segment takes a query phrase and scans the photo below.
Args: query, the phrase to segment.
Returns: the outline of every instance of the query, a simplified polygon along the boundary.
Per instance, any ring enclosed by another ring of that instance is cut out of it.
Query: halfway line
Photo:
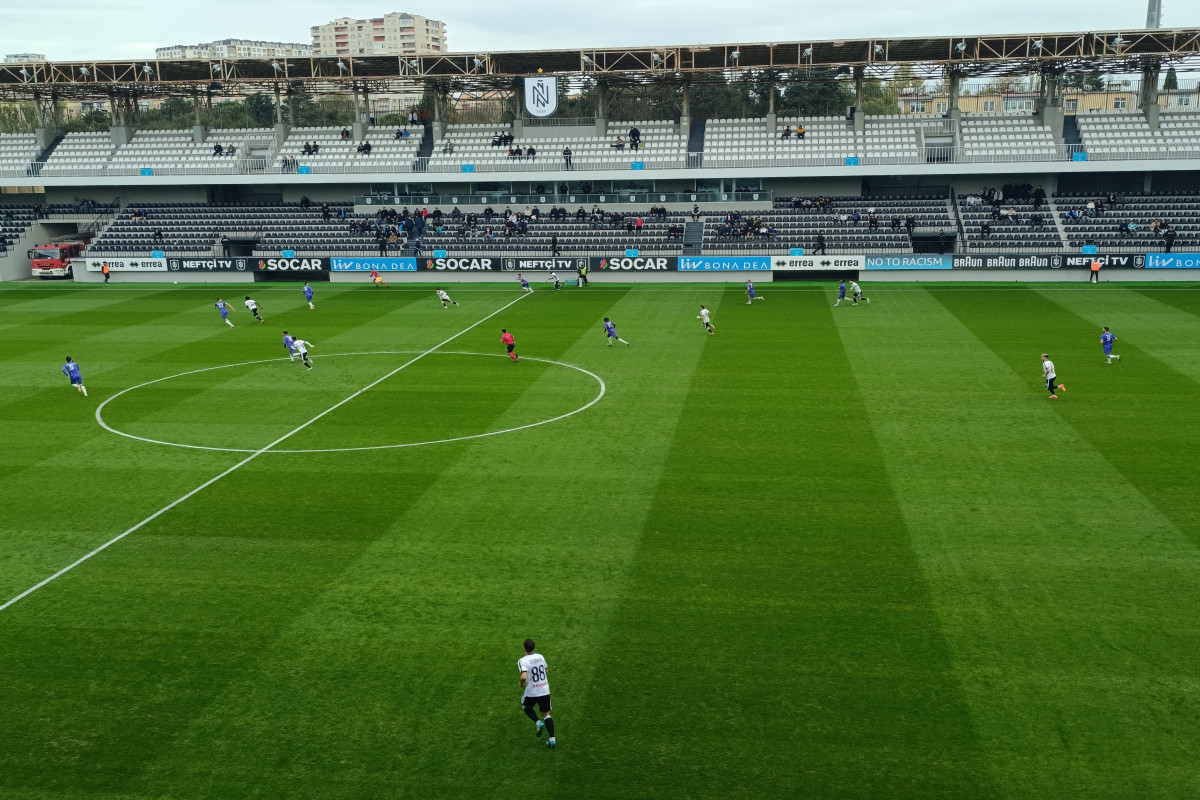
[[[477,327],[528,296],[525,292],[514,300],[438,344],[420,353],[400,366],[328,408],[209,480],[154,513],[65,567],[0,605],[1,612],[46,585],[70,571],[223,478],[237,470],[324,417],[414,363]]]

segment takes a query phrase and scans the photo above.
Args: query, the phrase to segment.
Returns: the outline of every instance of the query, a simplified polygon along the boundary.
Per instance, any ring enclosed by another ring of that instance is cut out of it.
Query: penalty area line
[[[0,605],[1,612],[79,566],[222,479],[361,395],[406,368],[496,316],[529,295],[523,294],[490,314],[430,348],[417,354],[403,364],[345,398],[218,474],[58,571],[37,583]]]

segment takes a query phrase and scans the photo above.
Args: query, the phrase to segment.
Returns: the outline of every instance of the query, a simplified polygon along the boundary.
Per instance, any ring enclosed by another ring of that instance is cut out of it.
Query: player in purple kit
[[[229,307],[222,298],[218,298],[218,300],[214,305],[219,311],[222,319],[230,328],[234,327],[233,323],[228,319]]]
[[[528,280],[524,278],[523,274],[518,274],[517,278],[526,293],[532,293],[533,291],[530,286]]]
[[[313,297],[314,291],[308,282],[305,282],[303,289],[304,296],[311,311],[316,309],[313,303]]]
[[[1119,363],[1122,357],[1112,353],[1113,344],[1117,341],[1117,337],[1105,325],[1101,338],[1102,343],[1107,364],[1111,364],[1114,357]]]
[[[838,298],[836,302],[835,301],[835,306],[839,305],[841,300],[846,299],[846,287],[845,282],[846,281],[842,280],[839,285],[838,292]]]
[[[606,334],[606,338],[608,346],[613,346],[613,340],[619,341],[629,346],[630,343],[620,338],[617,333],[615,327],[615,323],[610,320],[610,318],[605,317],[603,323]]]
[[[294,338],[285,330],[283,333],[283,345],[288,353],[291,361],[295,360]]]
[[[757,299],[759,300],[764,299],[760,296],[756,296],[755,288],[752,280],[747,280],[746,285],[746,292],[748,299],[747,304],[752,304],[753,301]]]
[[[88,393],[83,384],[81,372],[77,363],[73,361],[71,357],[67,356],[65,364],[62,369],[62,373],[68,377],[72,386],[73,386],[86,397]]]

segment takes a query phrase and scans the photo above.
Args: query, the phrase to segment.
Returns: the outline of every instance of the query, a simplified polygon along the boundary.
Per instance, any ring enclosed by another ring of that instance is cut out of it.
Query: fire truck
[[[70,277],[72,273],[71,266],[71,259],[81,257],[87,243],[79,238],[73,237],[68,240],[56,241],[49,244],[37,245],[30,250],[28,255],[31,260],[32,273],[33,277]]]

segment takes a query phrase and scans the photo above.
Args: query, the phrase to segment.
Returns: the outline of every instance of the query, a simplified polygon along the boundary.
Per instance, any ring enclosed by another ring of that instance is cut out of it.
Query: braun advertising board
[[[1100,255],[1056,254],[971,254],[957,255],[953,257],[953,269],[976,269],[983,270],[1006,269],[1031,269],[1090,268],[1092,260],[1099,260],[1102,267],[1113,268],[1139,268],[1144,265],[1145,257],[1141,255],[1120,254]]]

